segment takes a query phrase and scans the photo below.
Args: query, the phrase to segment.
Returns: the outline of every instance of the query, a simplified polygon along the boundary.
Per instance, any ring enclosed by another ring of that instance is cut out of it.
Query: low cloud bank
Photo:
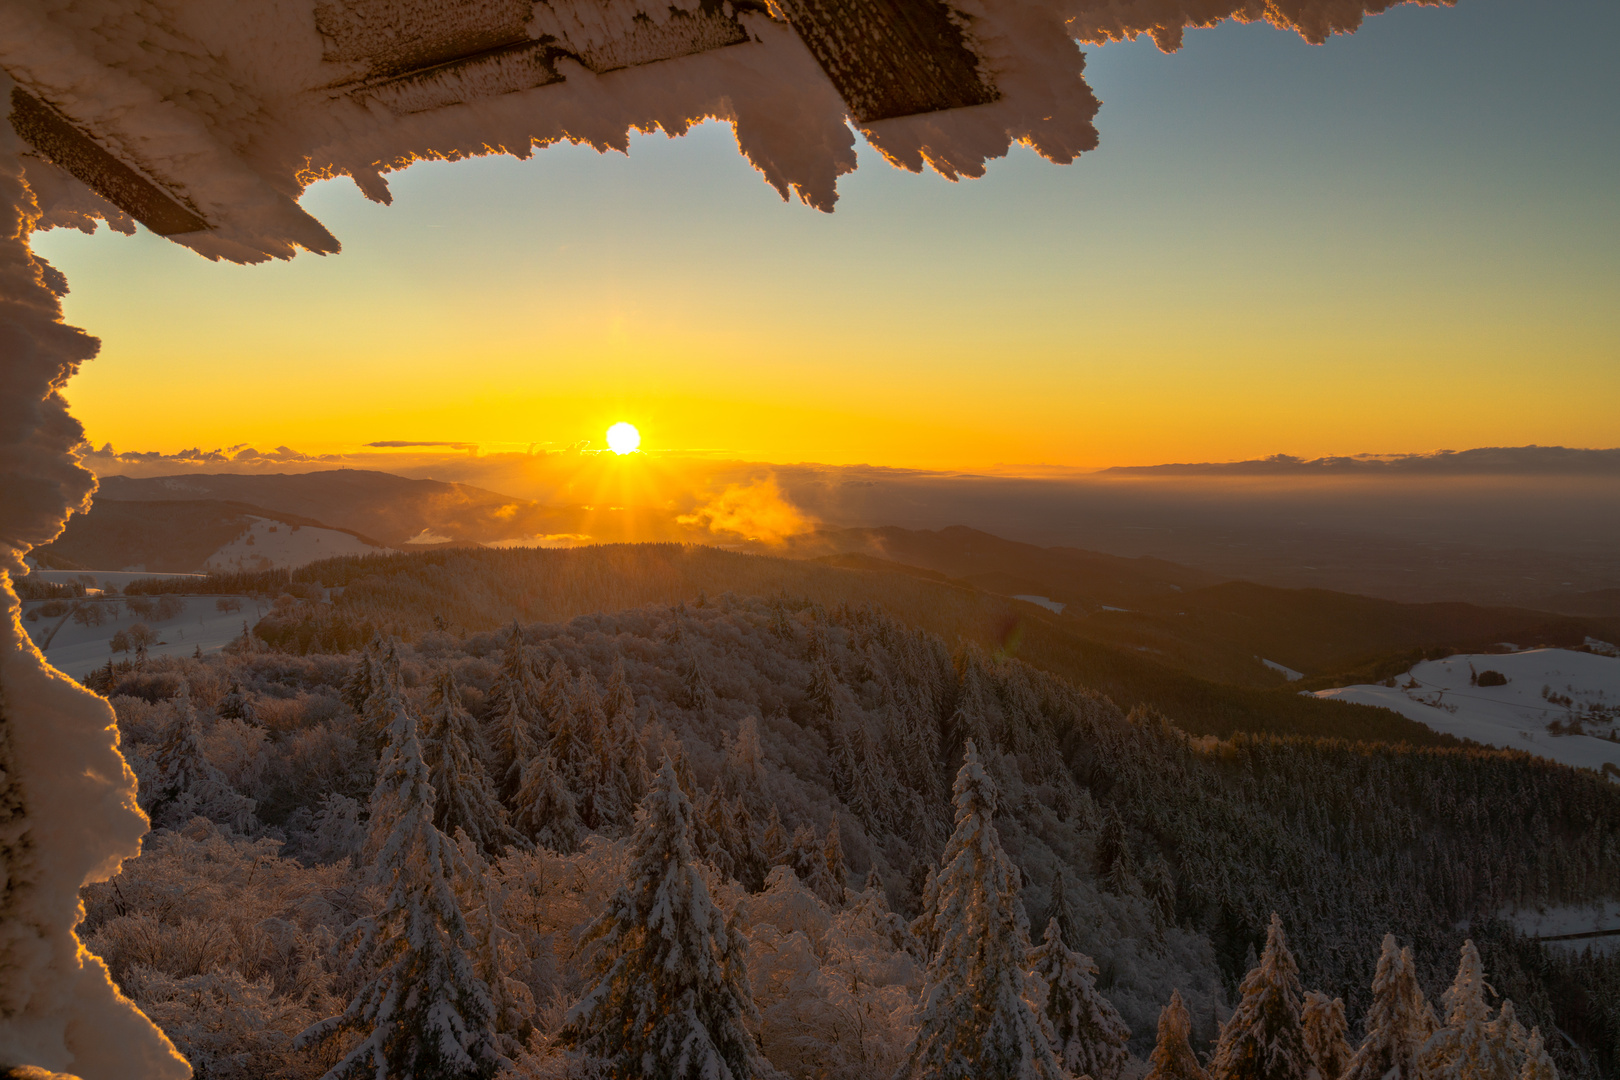
[[[1532,446],[1519,447],[1490,447],[1462,451],[1442,450],[1419,454],[1333,456],[1310,459],[1281,454],[1254,460],[1214,463],[1183,463],[1146,466],[1123,466],[1102,470],[1105,476],[1224,476],[1399,475],[1620,475],[1620,450]]]
[[[784,497],[774,476],[747,485],[733,484],[692,513],[678,516],[676,520],[679,525],[704,528],[715,534],[731,534],[746,540],[777,544],[794,535],[809,531],[814,527],[812,521]]]

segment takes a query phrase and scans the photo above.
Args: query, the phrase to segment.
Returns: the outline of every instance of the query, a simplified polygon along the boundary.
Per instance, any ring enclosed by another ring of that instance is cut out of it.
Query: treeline
[[[599,611],[613,611],[707,595],[798,596],[832,609],[844,604],[871,603],[950,642],[971,642],[989,654],[1010,655],[1128,705],[1148,705],[1170,715],[1188,732],[1226,736],[1237,731],[1339,736],[1435,746],[1456,745],[1456,740],[1385,709],[1299,696],[1294,688],[1266,690],[1216,684],[1178,671],[1141,652],[1082,639],[1065,630],[1060,621],[1001,596],[897,573],[850,569],[679,544],[637,544],[568,549],[446,549],[419,553],[344,557],[312,564],[294,572],[297,582],[341,588],[333,605],[307,604],[275,614],[256,631],[266,640],[292,651],[355,646],[376,631],[412,640],[436,629],[454,628],[458,634],[491,629],[514,620],[557,622]]]
[[[201,576],[159,577],[136,579],[126,584],[123,589],[124,595],[158,595],[162,594],[275,596],[287,593],[313,593],[295,588],[293,572],[284,568],[258,571],[216,572]]]

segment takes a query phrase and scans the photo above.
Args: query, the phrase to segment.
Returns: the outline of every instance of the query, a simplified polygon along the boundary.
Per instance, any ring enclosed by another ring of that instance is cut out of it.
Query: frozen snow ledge
[[[203,0],[157,5],[131,0],[0,0],[0,65],[16,83],[5,94],[13,127],[27,144],[27,181],[42,205],[42,226],[93,228],[98,219],[129,232],[136,220],[209,258],[246,262],[339,250],[337,240],[296,204],[307,184],[348,174],[370,199],[389,201],[385,175],[414,161],[506,153],[521,157],[559,140],[626,152],[631,129],[679,135],[706,119],[732,124],[740,150],[782,196],[831,211],[838,178],[856,168],[852,124],[894,165],[916,171],[930,166],[948,178],[975,177],[1018,142],[1061,164],[1097,146],[1096,99],[1084,81],[1081,42],[1096,44],[1148,34],[1165,50],[1179,47],[1184,26],[1265,20],[1319,43],[1401,0],[490,0],[444,6],[412,0],[291,0],[273,5]]]
[[[86,1080],[180,1080],[191,1072],[166,1039],[113,985],[102,963],[83,949],[74,932],[81,915],[78,888],[115,873],[122,858],[136,855],[147,822],[135,803],[135,778],[120,755],[111,707],[48,666],[23,630],[10,576],[22,571],[21,554],[58,534],[70,508],[78,508],[95,484],[70,453],[81,434],[57,393],[62,384],[98,348],[95,340],[61,323],[59,275],[29,253],[27,242],[35,211],[22,183],[18,141],[9,128],[0,131],[0,372],[6,394],[0,402],[0,673],[0,1069],[29,1065],[67,1071]]]

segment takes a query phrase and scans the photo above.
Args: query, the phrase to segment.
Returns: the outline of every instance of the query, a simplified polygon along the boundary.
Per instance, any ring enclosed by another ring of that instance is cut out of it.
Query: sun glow
[[[617,455],[625,455],[635,451],[640,447],[641,437],[637,428],[630,423],[621,421],[612,425],[606,432],[606,440],[610,449]]]

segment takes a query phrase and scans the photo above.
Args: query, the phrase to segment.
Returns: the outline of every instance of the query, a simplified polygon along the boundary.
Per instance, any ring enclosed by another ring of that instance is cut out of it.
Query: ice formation
[[[61,320],[62,277],[28,248],[33,229],[55,227],[134,229],[138,221],[209,258],[245,262],[338,251],[338,241],[296,201],[311,181],[348,174],[370,199],[388,201],[386,174],[420,159],[527,153],[560,140],[625,151],[630,129],[680,134],[707,118],[732,124],[740,150],[782,195],[831,210],[839,177],[855,168],[854,127],[897,166],[974,177],[1016,141],[1059,163],[1096,146],[1096,99],[1084,82],[1081,43],[1150,35],[1165,50],[1179,47],[1183,27],[1264,19],[1318,42],[1398,0],[948,0],[556,0],[278,0],[0,0],[0,88],[12,122],[0,126],[0,459],[0,570],[6,574],[0,646],[0,1064],[67,1069],[89,1080],[183,1077],[190,1071],[75,938],[80,884],[113,874],[145,830],[107,704],[51,670],[22,631],[11,581],[29,548],[53,539],[95,486],[72,452],[83,436],[59,392],[98,343]]]
[[[976,175],[1017,141],[1060,163],[1096,146],[1096,100],[1084,81],[1079,45],[1150,34],[1165,49],[1179,47],[1183,26],[1264,19],[1318,42],[1399,0],[949,0],[660,0],[462,0],[290,0],[272,5],[219,0],[11,0],[0,4],[0,65],[16,84],[7,88],[13,124],[27,142],[26,180],[42,203],[43,224],[88,227],[99,217],[126,231],[138,220],[211,258],[250,261],[337,250],[337,239],[298,206],[298,195],[315,179],[348,174],[370,198],[388,201],[385,174],[419,159],[512,153],[566,139],[624,151],[630,129],[678,134],[708,118],[732,123],[740,149],[778,191],[830,210],[838,177],[856,167],[851,121],[891,162],[913,170],[928,164],[949,177]]]

